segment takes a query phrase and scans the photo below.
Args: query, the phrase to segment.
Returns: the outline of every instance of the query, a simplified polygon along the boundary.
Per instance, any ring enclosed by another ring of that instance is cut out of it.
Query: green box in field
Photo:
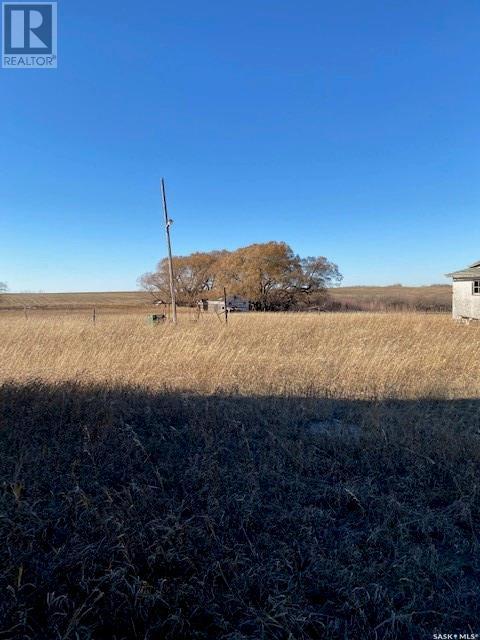
[[[150,325],[156,325],[161,323],[165,321],[165,315],[161,314],[152,314],[147,317],[147,323]]]

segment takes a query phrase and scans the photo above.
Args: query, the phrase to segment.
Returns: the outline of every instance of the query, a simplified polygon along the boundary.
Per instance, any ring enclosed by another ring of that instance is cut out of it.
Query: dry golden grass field
[[[95,326],[89,313],[31,312],[27,321],[21,312],[4,312],[0,317],[0,379],[22,381],[39,379],[51,383],[71,381],[86,383],[141,385],[149,388],[206,394],[237,393],[244,395],[281,395],[300,396],[316,394],[340,398],[477,398],[480,392],[480,328],[475,325],[465,326],[455,324],[447,314],[354,314],[232,314],[227,328],[217,316],[202,314],[197,321],[194,311],[182,310],[178,326],[167,324],[151,327],[146,322],[147,312],[135,309],[128,313],[110,315],[107,310],[98,312]]]
[[[474,634],[480,632],[480,326],[455,324],[448,314],[399,313],[231,314],[227,327],[216,317],[182,310],[178,324],[147,325],[150,306],[120,309],[100,306],[94,326],[89,308],[31,309],[26,319],[21,308],[0,313],[0,638],[102,640],[199,638],[301,640],[431,638],[434,633]]]

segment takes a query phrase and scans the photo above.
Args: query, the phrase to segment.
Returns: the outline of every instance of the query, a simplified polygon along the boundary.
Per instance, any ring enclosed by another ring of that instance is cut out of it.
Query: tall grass
[[[179,325],[147,326],[143,315],[98,316],[95,327],[88,317],[62,316],[53,314],[24,320],[22,316],[0,318],[0,378],[20,381],[40,379],[50,382],[74,380],[141,385],[151,388],[206,393],[233,392],[245,395],[302,395],[315,394],[348,398],[392,397],[415,398],[433,395],[446,398],[477,397],[480,391],[480,327],[456,325],[448,315],[395,314],[241,314],[231,315],[227,328],[215,316],[205,315],[194,323],[192,314],[182,314]]]

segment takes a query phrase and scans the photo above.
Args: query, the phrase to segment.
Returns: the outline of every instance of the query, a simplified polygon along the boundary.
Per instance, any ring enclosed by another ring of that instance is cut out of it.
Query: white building
[[[479,261],[462,270],[448,274],[446,275],[453,278],[453,293],[452,314],[454,319],[480,319],[480,261]]]

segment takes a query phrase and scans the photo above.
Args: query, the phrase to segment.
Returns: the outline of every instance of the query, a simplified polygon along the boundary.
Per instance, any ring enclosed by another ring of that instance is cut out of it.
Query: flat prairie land
[[[441,311],[445,312],[451,309],[452,287],[447,284],[416,287],[410,287],[397,285],[377,287],[373,286],[341,287],[329,289],[329,294],[333,302],[339,303],[345,310],[372,311],[407,310]],[[140,310],[152,306],[154,299],[150,293],[141,291],[131,292],[55,293],[26,293],[12,294],[8,293],[0,295],[0,310],[29,308],[33,310],[55,309],[60,310],[80,311],[95,307],[112,312],[125,312],[134,309]]]
[[[5,293],[0,295],[0,310],[30,309],[49,309],[78,310],[95,307],[104,308],[114,308],[127,310],[132,307],[147,307],[152,305],[153,299],[149,293],[142,291],[134,291],[132,292],[102,292],[68,293]]]
[[[382,639],[433,637],[434,633],[477,633],[480,625],[480,574],[478,534],[480,523],[480,326],[455,324],[448,314],[407,313],[231,314],[227,327],[216,316],[181,313],[179,324],[147,325],[144,308],[116,314],[100,313],[94,326],[87,314],[62,314],[55,310],[27,317],[15,312],[0,313],[0,638],[153,639]]]
[[[376,287],[372,286],[340,287],[328,290],[333,300],[341,304],[347,309],[363,311],[377,311],[402,310],[435,311],[446,312],[451,310],[452,296],[452,288],[450,284],[436,285],[412,287],[397,285]]]

